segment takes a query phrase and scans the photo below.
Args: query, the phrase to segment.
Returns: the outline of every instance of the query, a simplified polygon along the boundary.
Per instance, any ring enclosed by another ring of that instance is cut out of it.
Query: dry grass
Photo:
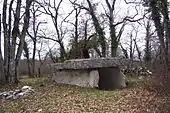
[[[168,109],[169,97],[164,95],[160,95],[153,91],[148,90],[142,85],[142,81],[137,78],[130,78],[130,83],[129,87],[124,89],[113,91],[103,91],[95,89],[87,88],[83,88],[75,86],[67,85],[62,85],[56,84],[52,82],[45,78],[38,78],[34,79],[23,79],[21,83],[17,86],[9,86],[1,87],[0,90],[1,91],[14,89],[22,87],[24,85],[30,85],[34,87],[35,93],[25,98],[17,100],[11,101],[7,101],[0,104],[0,113],[83,113],[81,112],[102,113],[108,112],[115,113],[169,113]]]

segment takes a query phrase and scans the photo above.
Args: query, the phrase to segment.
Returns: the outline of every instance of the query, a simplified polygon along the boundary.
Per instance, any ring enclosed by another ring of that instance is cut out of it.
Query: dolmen
[[[50,71],[50,75],[49,77],[54,81],[60,84],[66,84],[75,85],[79,86],[84,87],[98,88],[104,90],[113,90],[122,88],[126,87],[126,78],[124,74],[122,73],[121,72],[119,66],[122,65],[122,62],[127,62],[122,59],[116,58],[90,58],[88,59],[78,59],[66,60],[65,62],[61,63],[57,63],[49,65]]]

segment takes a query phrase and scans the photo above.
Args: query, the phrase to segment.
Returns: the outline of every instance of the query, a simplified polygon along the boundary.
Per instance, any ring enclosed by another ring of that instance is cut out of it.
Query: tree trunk
[[[134,39],[134,43],[138,54],[138,59],[139,59],[141,64],[142,64],[141,53],[141,51],[140,51],[136,41],[136,39]]]
[[[116,57],[117,55],[117,47],[112,47],[111,50],[112,50],[111,53],[112,57]]]
[[[120,44],[122,50],[125,57],[126,58],[128,59],[129,58],[128,55],[127,49],[126,49]]]
[[[27,64],[29,77],[32,77],[30,65],[30,61],[31,60],[27,59]]]
[[[60,46],[60,58],[61,62],[65,61],[66,58],[67,60],[67,56],[63,43],[61,42],[63,41],[59,42]]]
[[[111,45],[111,57],[116,57],[117,55],[117,50],[121,35],[122,35],[123,29],[125,25],[126,24],[122,22],[123,24],[117,36],[116,33],[116,27],[115,29],[116,25],[114,25],[114,17],[115,19],[114,14],[116,0],[111,0],[109,3],[109,0],[105,0],[107,7],[109,11],[109,12],[110,13],[106,14],[109,20],[109,27],[110,31]],[[110,3],[111,2],[113,3]]]
[[[36,54],[36,42],[34,38],[33,45],[34,47],[33,47],[33,56],[32,56],[32,74],[34,76],[36,75],[36,72],[35,72],[35,54]],[[34,37],[35,38],[35,37]]]
[[[4,59],[3,64],[4,62],[3,66],[4,64],[3,68],[4,66],[4,72],[3,70],[5,77],[6,81],[8,82],[9,75],[8,72],[9,72],[8,69],[9,71],[8,66],[8,62],[9,64],[8,57],[9,59],[8,55],[9,56],[8,46],[9,48],[8,42],[7,27],[7,21],[6,23],[7,17],[7,0],[4,0],[3,5],[3,10],[2,19],[4,34]]]
[[[90,0],[87,0],[89,6],[89,10],[88,10],[92,18],[95,29],[99,36],[99,42],[101,46],[102,53],[102,57],[105,57],[106,55],[106,43],[103,29],[102,29],[101,25],[100,25],[98,20],[95,14],[91,3]]]
[[[75,20],[75,37],[74,42],[75,40],[74,44],[74,48],[75,46],[74,51],[74,56],[75,54],[74,58],[78,58],[79,57],[78,54],[78,50],[79,52],[78,48],[79,50],[78,45],[78,17],[80,13],[80,10],[79,12],[77,8],[74,10],[76,11]]]
[[[164,38],[164,27],[162,25],[161,20],[161,16],[159,12],[159,10],[157,6],[157,1],[153,0],[150,1],[150,6],[152,10],[151,15],[152,18],[154,22],[158,36],[159,37],[160,47],[161,57],[160,55],[161,59],[161,63],[163,64],[162,67],[163,65],[162,69],[165,71],[163,72],[167,72],[167,64],[168,62],[166,60],[166,50]]]
[[[39,66],[38,69],[38,75],[40,78],[41,74],[41,66]]]
[[[110,24],[110,29],[111,43],[111,57],[116,57],[117,55],[117,50],[118,44],[115,32],[115,28],[112,24],[114,23],[110,23],[111,25]]]
[[[114,23],[114,18],[113,14],[115,2],[117,0],[113,0],[113,4],[111,5],[108,0],[105,0],[106,3],[109,10],[109,16],[108,14],[109,22],[110,31],[111,43],[111,57],[116,57],[117,55],[117,50],[118,44],[116,35],[116,31],[115,27],[113,23]]]
[[[3,63],[4,65],[3,60],[2,53],[1,49],[2,47],[1,43],[0,44],[0,71],[1,69],[0,74],[0,85],[7,83],[6,82],[5,77]],[[1,23],[0,25],[0,42],[1,42]],[[0,24],[1,22],[1,13],[0,15]]]
[[[7,31],[8,35],[7,33],[8,37],[7,35],[8,39],[8,73],[7,71],[9,78],[11,79],[10,77],[12,77],[11,70],[12,69],[11,66],[13,62],[15,58],[15,50],[17,33],[18,27],[17,27],[19,23],[20,9],[19,9],[21,4],[19,3],[17,3],[16,10],[16,15],[14,17],[14,26],[13,31],[12,28],[12,12],[13,8],[12,7],[14,0],[11,0],[9,8],[8,23],[8,29]],[[11,30],[12,32],[12,33],[11,35]],[[10,37],[12,36],[12,38]],[[12,39],[12,41],[10,40]],[[12,44],[10,43],[12,42]],[[12,60],[12,63],[11,62]]]
[[[30,65],[30,60],[29,53],[29,49],[27,45],[26,41],[24,41],[24,49],[25,55],[23,56],[25,56],[27,60],[27,64],[29,77],[32,77]]]
[[[17,51],[15,62],[15,64],[14,69],[16,70],[12,70],[12,74],[15,74],[11,76],[14,76],[14,80],[13,78],[14,83],[18,83],[19,79],[18,80],[19,71],[18,73],[19,69],[18,68],[20,60],[24,45],[25,35],[26,37],[26,32],[29,26],[29,20],[30,14],[29,9],[31,5],[31,3],[34,1],[32,0],[27,0],[26,2],[25,15],[24,20],[24,24],[22,30],[21,35],[19,35],[20,40],[19,45]]]
[[[1,57],[0,62],[0,71],[1,69],[0,74],[0,85],[6,84],[6,81],[4,71],[3,63],[3,59]]]
[[[8,18],[7,17],[7,0],[4,0],[3,5],[3,17],[2,24],[3,22],[4,39],[4,61],[2,57],[2,51],[0,54],[0,64],[1,62],[0,68],[4,71],[1,71],[4,76],[5,74],[5,82],[16,83],[18,83],[18,73],[19,75],[18,67],[21,56],[23,50],[24,42],[26,34],[26,30],[28,29],[29,21],[29,9],[31,4],[33,0],[26,0],[26,6],[24,14],[25,14],[23,28],[20,35],[19,27],[20,23],[21,5],[21,0],[17,0],[16,4],[16,8],[14,10],[12,7],[14,0],[11,0],[10,3],[8,11]],[[18,37],[20,39],[18,48],[16,52],[16,38]],[[12,12],[14,11],[15,12],[14,16],[12,16]],[[14,24],[13,25],[13,30],[12,27],[12,19]],[[8,19],[8,23],[5,21]],[[17,56],[16,54],[17,52]],[[3,62],[3,66],[2,64]],[[2,69],[3,68],[5,69]]]
[[[36,17],[35,6],[34,8],[35,4],[34,2],[33,4],[33,14],[32,12],[33,16],[33,36],[31,36],[33,43],[33,50],[32,63],[32,74],[34,77],[37,73],[35,71],[35,57],[36,51],[37,37],[37,31],[39,26],[37,24],[37,28],[36,25]]]
[[[149,19],[146,26],[146,34],[145,43],[146,41],[145,48],[145,54],[144,59],[145,63],[147,66],[147,68],[150,64],[151,58],[151,45],[150,41],[151,37],[151,30],[150,32],[151,28],[150,24]]]
[[[166,60],[169,73],[170,71],[170,57],[169,59],[170,53],[170,24],[169,13],[168,6],[168,2],[169,1],[165,0],[163,2],[162,10],[161,10],[163,15],[165,28],[165,32],[166,44]]]
[[[16,39],[19,34],[19,27],[20,15],[21,11],[20,13],[21,9],[21,0],[17,0],[16,13],[14,19],[14,26],[12,32],[12,42],[10,50],[10,78],[11,76],[10,81],[12,83],[18,83],[18,80],[15,79],[17,79],[15,75],[16,71],[15,73],[17,67],[16,66],[15,54],[16,50]]]

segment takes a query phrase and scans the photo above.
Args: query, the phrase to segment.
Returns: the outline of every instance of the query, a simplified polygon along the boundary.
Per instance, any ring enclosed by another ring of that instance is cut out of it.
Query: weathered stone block
[[[58,83],[67,84],[75,85],[85,87],[92,87],[90,88],[98,87],[99,75],[97,70],[63,70],[61,71],[57,71],[57,72],[53,74],[52,79],[53,80]]]
[[[63,63],[56,63],[52,65],[50,65],[51,68],[55,68],[55,70],[64,70],[79,69],[77,70],[82,69],[92,69],[96,68],[111,67],[118,67],[123,65],[127,65],[128,64],[128,60],[124,59],[116,58],[91,58],[87,59],[77,59],[67,60]]]

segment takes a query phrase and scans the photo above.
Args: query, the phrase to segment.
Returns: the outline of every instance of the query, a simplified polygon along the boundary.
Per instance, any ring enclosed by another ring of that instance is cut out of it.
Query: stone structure
[[[91,88],[98,87],[99,89],[110,90],[111,90],[119,88],[126,87],[125,81],[126,83],[125,77],[120,71],[120,70],[119,66],[126,60],[124,60],[117,58],[95,58],[91,59],[78,59],[68,60],[63,63],[58,63],[51,65],[50,66],[50,78],[58,83],[75,85],[85,87],[93,87]]]

